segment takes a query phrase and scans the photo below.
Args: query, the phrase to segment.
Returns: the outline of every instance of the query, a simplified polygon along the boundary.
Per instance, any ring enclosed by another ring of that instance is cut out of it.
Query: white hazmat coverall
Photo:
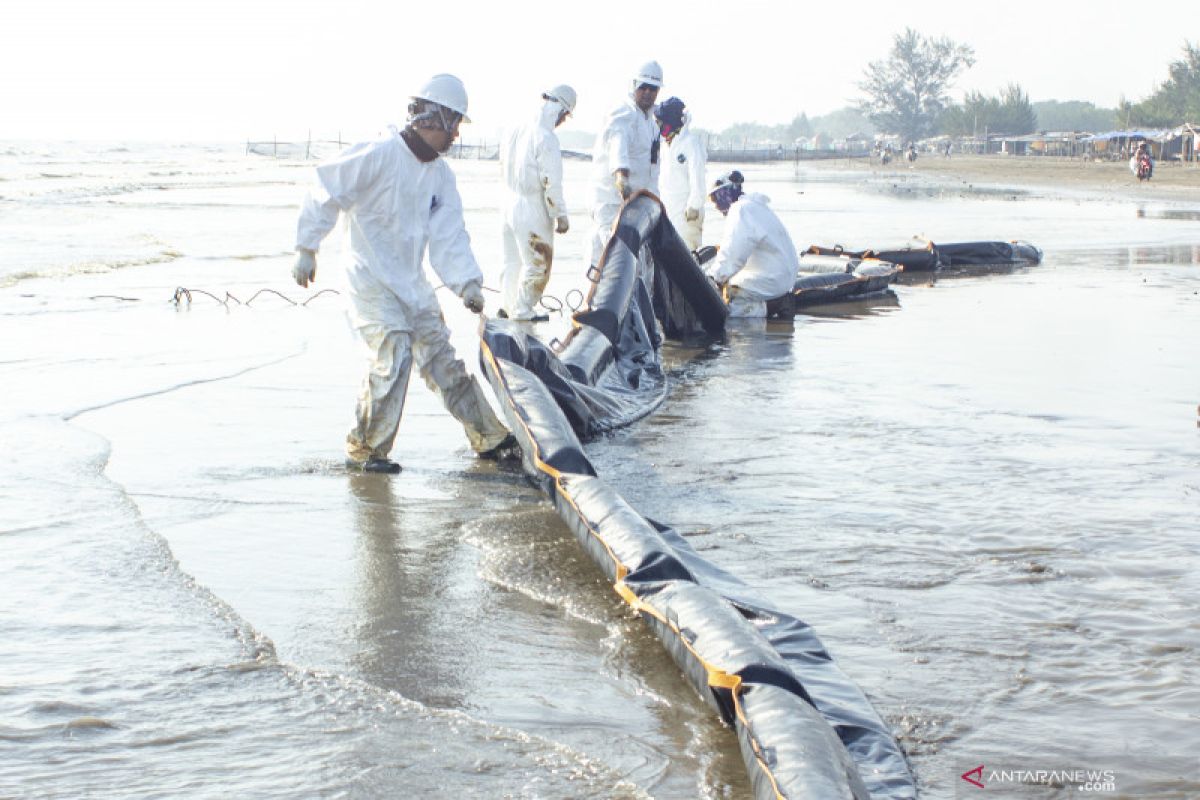
[[[664,141],[661,151],[661,176],[662,198],[670,222],[686,243],[689,249],[695,251],[701,246],[706,194],[705,171],[708,152],[703,141],[691,132],[690,117],[685,111],[683,128],[669,143]],[[697,219],[690,221],[685,219],[686,208],[696,209],[699,213]]]
[[[799,258],[791,239],[778,216],[769,208],[769,197],[756,193],[742,196],[731,206],[726,219],[725,235],[717,257],[706,272],[719,284],[727,284],[730,317],[766,317],[766,301],[792,292],[799,268]]]
[[[643,112],[636,104],[632,95],[608,115],[603,132],[597,139],[593,151],[593,195],[591,213],[594,227],[589,265],[596,265],[611,234],[611,228],[624,201],[614,184],[614,171],[624,168],[629,171],[628,185],[632,194],[644,189],[657,194],[659,167],[657,159],[652,163],[652,153],[659,136],[658,126],[651,112]]]
[[[422,164],[394,128],[379,140],[355,145],[316,168],[318,180],[303,203],[298,225],[297,246],[316,251],[341,214],[346,216],[352,259],[348,274],[356,326],[373,358],[358,401],[356,424],[347,437],[347,457],[360,462],[386,457],[391,450],[402,415],[413,359],[429,387],[440,395],[445,407],[463,424],[472,448],[480,453],[498,446],[509,432],[496,417],[480,387],[454,353],[435,293],[421,266],[427,247],[431,265],[445,285],[461,296],[467,283],[482,282],[482,274],[471,250],[454,175],[442,157]]]
[[[563,197],[562,159],[559,141],[553,129],[563,108],[557,101],[547,100],[535,120],[508,133],[500,153],[502,175],[510,194],[503,208],[504,218],[502,233],[504,252],[504,265],[501,278],[505,309],[511,317],[518,319],[531,317],[549,279],[553,258],[554,220],[568,214]]]

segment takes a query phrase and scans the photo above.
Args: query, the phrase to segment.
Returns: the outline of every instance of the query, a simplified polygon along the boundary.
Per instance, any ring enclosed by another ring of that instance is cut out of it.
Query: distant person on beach
[[[709,198],[720,213],[727,216],[724,239],[714,260],[707,265],[706,274],[722,291],[728,305],[730,317],[763,318],[767,317],[767,302],[792,292],[800,265],[796,249],[782,222],[769,206],[769,198],[762,194],[744,194],[744,176],[735,170],[718,178],[709,193]]]
[[[504,307],[500,314],[519,321],[546,321],[548,316],[535,310],[549,279],[553,260],[555,233],[564,234],[569,230],[569,218],[563,194],[563,171],[561,149],[555,130],[574,110],[577,98],[572,86],[560,85],[541,93],[542,105],[536,117],[507,133],[500,151],[501,172],[508,194],[503,210],[504,217],[502,231],[504,262],[501,278]]]
[[[1139,180],[1148,180],[1152,177],[1154,165],[1147,142],[1143,140],[1137,146],[1130,160],[1130,168],[1133,173]]]
[[[591,208],[593,227],[589,267],[598,263],[620,208],[629,197],[642,190],[658,193],[659,129],[651,112],[663,83],[663,70],[655,60],[643,64],[632,81],[631,92],[624,102],[608,114],[602,131],[596,140],[593,152],[593,196]]]
[[[672,225],[684,240],[690,250],[695,251],[701,246],[704,215],[705,177],[707,150],[704,142],[691,132],[691,116],[682,100],[673,96],[656,107],[655,114],[664,144],[661,150],[661,172],[662,200]]]
[[[304,288],[315,280],[316,252],[341,215],[347,216],[352,257],[348,272],[355,325],[371,353],[371,365],[358,399],[356,424],[346,438],[347,467],[357,472],[398,473],[402,467],[389,457],[400,423],[413,361],[429,387],[439,394],[446,408],[463,424],[471,446],[481,457],[498,458],[512,454],[517,442],[495,415],[479,384],[455,355],[435,292],[421,268],[426,251],[436,275],[476,314],[483,311],[482,274],[471,249],[455,178],[447,162],[441,158],[457,137],[460,123],[467,120],[467,94],[459,78],[439,73],[413,94],[404,130],[391,129],[380,138],[352,146],[316,168],[317,180],[305,199],[299,216],[293,277]]]

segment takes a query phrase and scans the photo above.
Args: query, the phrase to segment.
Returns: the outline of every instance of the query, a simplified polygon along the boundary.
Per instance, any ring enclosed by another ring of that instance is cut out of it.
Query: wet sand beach
[[[344,315],[345,296],[301,291],[289,278],[296,210],[313,165],[248,157],[236,146],[8,148],[0,169],[0,399],[0,797],[392,797],[749,798],[752,789],[734,736],[690,688],[648,627],[628,611],[548,503],[516,469],[474,459],[462,431],[416,378],[394,454],[405,470],[393,479],[346,474],[341,449],[366,362]],[[748,188],[768,194],[796,243],[888,244],[922,233],[937,241],[1028,239],[1046,253],[1038,268],[898,286],[886,297],[815,309],[787,323],[733,323],[724,341],[665,347],[670,395],[651,417],[586,446],[599,471],[639,512],[677,528],[699,552],[814,629],[841,668],[866,692],[907,752],[924,798],[960,797],[961,774],[974,768],[1111,770],[1119,797],[1196,798],[1200,707],[1200,426],[1200,193],[1112,176],[1070,184],[1048,172],[1016,181],[991,163],[958,157],[882,172],[857,163],[748,166]],[[469,232],[491,288],[501,264],[496,164],[454,161]],[[582,287],[588,164],[566,165],[572,228],[560,245],[548,291],[559,299]],[[460,358],[478,372],[477,320],[449,293],[438,292]],[[343,289],[337,233],[321,252],[316,289]],[[1011,788],[1020,798],[1076,797],[1074,787],[1025,783]],[[568,319],[553,313],[538,335],[563,336]],[[704,241],[719,242],[724,220],[709,216]],[[183,303],[170,302],[179,286],[209,291]]]
[[[924,153],[912,165],[900,158],[886,165],[864,159],[805,162],[805,166],[817,171],[840,172],[867,172],[877,177],[893,177],[906,180],[916,177],[966,189],[978,185],[1011,187],[1025,190],[1083,192],[1105,196],[1113,200],[1127,199],[1190,202],[1200,202],[1200,161],[1189,164],[1156,162],[1153,179],[1140,183],[1129,170],[1127,161],[1095,161],[1078,158],[991,155],[987,156],[953,154],[948,158],[941,155]]]

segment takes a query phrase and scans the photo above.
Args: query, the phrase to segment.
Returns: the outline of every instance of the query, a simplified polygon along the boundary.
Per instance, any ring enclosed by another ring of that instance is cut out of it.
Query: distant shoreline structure
[[[914,143],[914,151],[927,158],[955,154],[985,156],[1047,158],[1093,161],[1122,161],[1128,158],[1135,143],[1146,141],[1156,161],[1195,164],[1200,163],[1200,128],[1187,122],[1175,129],[1115,131],[1098,134],[1079,132],[1046,132],[1025,135],[939,136]],[[708,160],[715,163],[754,163],[876,159],[884,152],[898,159],[909,146],[893,136],[868,137],[857,135],[828,143],[826,147],[813,147],[811,143],[746,142],[740,146],[729,146],[728,140],[720,141],[723,146],[708,147]],[[320,160],[333,156],[349,144],[339,131],[335,138],[314,139],[310,136],[302,141],[282,141],[277,138],[246,141],[245,153],[287,160]],[[472,142],[460,140],[453,145],[447,155],[458,160],[499,160],[500,141],[483,139]],[[562,148],[566,159],[590,161],[592,156],[586,147]]]
[[[755,163],[821,160],[840,158],[868,158],[869,152],[852,152],[834,149],[808,149],[769,145],[753,147],[733,148],[713,148],[708,151],[708,161],[723,163]],[[246,140],[245,153],[285,160],[319,160],[332,156],[348,145],[340,136],[335,139],[308,139],[303,141],[259,140]],[[499,142],[473,142],[461,142],[454,144],[446,155],[451,158],[469,160],[499,160]],[[581,161],[592,161],[591,153],[576,149],[563,149],[563,158]]]

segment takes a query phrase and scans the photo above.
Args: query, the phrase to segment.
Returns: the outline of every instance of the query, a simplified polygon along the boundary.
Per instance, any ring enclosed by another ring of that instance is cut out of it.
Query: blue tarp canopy
[[[1175,134],[1169,130],[1148,129],[1142,130],[1114,131],[1083,137],[1082,141],[1107,141],[1117,139],[1130,139],[1137,138],[1155,140],[1164,140],[1172,138]]]

